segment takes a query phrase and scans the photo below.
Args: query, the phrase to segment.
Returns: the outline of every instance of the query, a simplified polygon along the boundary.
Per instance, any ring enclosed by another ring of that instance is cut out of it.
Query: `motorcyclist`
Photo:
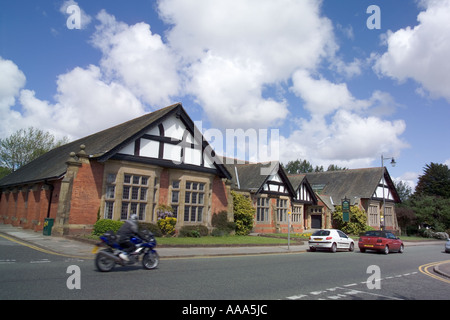
[[[134,243],[131,242],[131,237],[136,236],[141,237],[138,228],[138,218],[136,214],[132,214],[129,220],[125,221],[125,222],[119,229],[117,233],[118,239],[118,244],[124,249],[122,253],[118,255],[124,260],[129,261],[128,255],[134,251],[136,247]]]

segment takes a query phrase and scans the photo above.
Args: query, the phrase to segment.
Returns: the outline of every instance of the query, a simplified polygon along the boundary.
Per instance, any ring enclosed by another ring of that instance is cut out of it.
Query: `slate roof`
[[[243,163],[235,159],[233,164],[233,158],[230,162],[230,158],[224,158],[224,165],[232,177],[232,186],[241,190],[251,191],[256,193],[261,191],[271,174],[279,174],[281,179],[284,180],[289,192],[293,195],[295,194],[294,190],[282,166],[277,162]],[[263,171],[269,169],[273,172],[267,174]],[[237,176],[235,175],[237,170]]]
[[[340,204],[342,199],[346,197],[352,200],[356,198],[365,199],[371,199],[381,180],[384,172],[386,182],[392,193],[396,202],[401,202],[394,185],[386,168],[377,167],[373,168],[355,169],[337,171],[332,171],[313,173],[307,173],[306,176],[314,190],[318,185],[322,190],[318,193],[331,197],[334,204]]]
[[[143,135],[149,126],[160,123],[166,117],[174,113],[178,116],[185,115],[183,120],[186,122],[187,127],[193,130],[194,126],[192,120],[188,117],[181,104],[177,103],[118,125],[72,142],[52,150],[24,166],[0,180],[0,187],[4,187],[27,184],[49,180],[53,180],[61,178],[65,174],[67,167],[66,162],[69,158],[71,152],[79,153],[81,144],[85,145],[85,152],[91,158],[95,158],[101,161],[105,161],[129,143]],[[230,176],[222,166],[220,166],[225,176]]]

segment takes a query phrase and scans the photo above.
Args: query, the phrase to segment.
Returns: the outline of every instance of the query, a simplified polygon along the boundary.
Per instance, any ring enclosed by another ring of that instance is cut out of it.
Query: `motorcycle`
[[[129,261],[122,259],[119,255],[123,252],[123,248],[117,242],[118,238],[113,231],[108,231],[102,236],[99,237],[103,241],[97,244],[92,251],[95,255],[96,253],[95,264],[99,271],[104,272],[109,272],[118,264],[123,266],[132,265],[139,262],[140,256],[142,256],[142,264],[145,269],[155,269],[159,263],[159,256],[154,247],[156,247],[156,240],[153,234],[146,229],[142,232],[142,239],[138,237],[133,237],[129,240],[135,245],[136,249],[132,252],[128,254]],[[99,252],[99,247],[107,247],[100,251]]]

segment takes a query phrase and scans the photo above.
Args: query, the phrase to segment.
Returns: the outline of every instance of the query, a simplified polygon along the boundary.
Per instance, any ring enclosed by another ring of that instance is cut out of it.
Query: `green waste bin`
[[[43,235],[51,236],[51,233],[54,222],[54,219],[50,218],[45,218],[44,222]]]

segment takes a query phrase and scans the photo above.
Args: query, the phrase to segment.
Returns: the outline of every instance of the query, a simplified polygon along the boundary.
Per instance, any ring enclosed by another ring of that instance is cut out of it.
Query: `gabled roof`
[[[297,174],[293,175],[288,175],[288,178],[296,194],[301,185],[304,185],[311,196],[312,197],[312,201],[313,203],[317,203],[318,198],[316,194],[311,187],[311,186],[308,179],[307,180],[306,174]]]
[[[159,123],[169,116],[175,114],[182,119],[188,129],[193,133],[196,129],[193,122],[182,107],[181,103],[177,103],[110,128],[72,142],[52,150],[24,166],[0,180],[0,187],[5,187],[17,185],[57,179],[61,177],[65,174],[67,167],[66,162],[69,158],[70,152],[80,152],[80,145],[85,145],[85,151],[89,158],[101,161],[105,161],[113,156],[129,143],[144,135],[148,128]],[[231,178],[229,174],[221,164],[217,162],[216,166],[223,176]],[[208,144],[204,140],[202,144]]]
[[[225,166],[232,177],[232,186],[233,186],[241,190],[251,191],[257,193],[261,192],[263,189],[265,184],[272,174],[278,174],[287,187],[289,193],[293,196],[295,193],[283,167],[277,162],[243,163],[238,160],[230,161],[230,158],[224,158]]]
[[[365,199],[371,199],[376,191],[384,174],[385,180],[396,202],[401,202],[394,185],[386,168],[377,167],[373,168],[355,169],[337,171],[332,171],[311,173],[307,173],[306,176],[313,189],[321,188],[318,193],[330,196],[335,204],[341,203],[341,200],[346,197],[352,200],[356,198]]]

